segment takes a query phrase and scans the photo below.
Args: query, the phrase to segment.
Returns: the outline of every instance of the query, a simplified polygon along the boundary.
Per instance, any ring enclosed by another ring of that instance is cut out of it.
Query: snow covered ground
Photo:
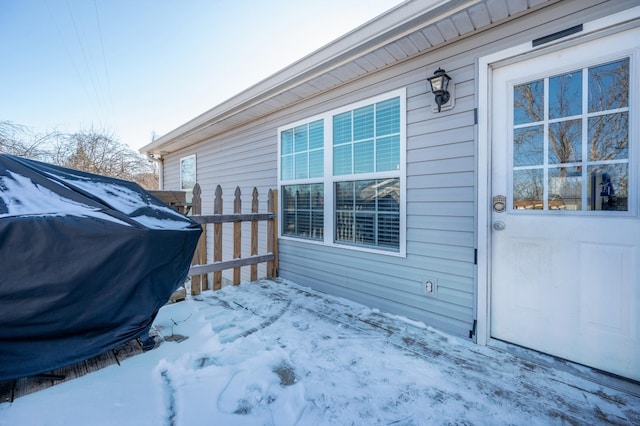
[[[565,424],[640,424],[640,398],[602,386],[561,369],[521,359],[495,349],[478,346],[414,322],[286,282],[259,281],[208,293],[162,308],[153,326],[164,339],[155,349],[93,373],[20,398],[12,403],[0,403],[0,426],[33,425],[185,425],[362,425],[521,424],[532,425]]]

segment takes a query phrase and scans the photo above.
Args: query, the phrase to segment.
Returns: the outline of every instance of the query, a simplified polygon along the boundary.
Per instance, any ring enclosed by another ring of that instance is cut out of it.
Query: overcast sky
[[[92,128],[110,131],[121,141],[136,149],[149,143],[154,132],[159,136],[166,133],[398,4],[399,0],[0,0],[0,120],[28,126],[37,132],[58,131],[71,132]]]

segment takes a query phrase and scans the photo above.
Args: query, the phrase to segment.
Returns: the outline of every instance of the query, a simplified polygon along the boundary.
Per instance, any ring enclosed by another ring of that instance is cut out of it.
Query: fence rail
[[[230,214],[222,214],[223,201],[221,185],[217,186],[215,192],[213,214],[202,214],[201,187],[197,182],[194,187],[190,218],[201,225],[203,229],[189,272],[191,279],[191,295],[197,295],[203,290],[208,290],[208,273],[213,273],[213,290],[218,290],[222,288],[222,271],[233,268],[233,284],[238,285],[241,280],[241,267],[250,266],[250,280],[255,281],[258,277],[258,264],[266,263],[266,278],[276,277],[278,268],[277,237],[277,194],[275,190],[268,190],[267,213],[258,213],[258,193],[257,188],[253,188],[251,200],[251,213],[242,213],[241,189],[237,186],[234,193],[234,212]],[[224,223],[233,223],[233,260],[222,261],[223,253],[222,235]],[[250,256],[242,258],[242,222],[250,222]],[[266,254],[258,254],[259,222],[267,222],[266,249]],[[213,224],[213,263],[207,263],[207,246],[209,239],[207,235],[207,224]]]

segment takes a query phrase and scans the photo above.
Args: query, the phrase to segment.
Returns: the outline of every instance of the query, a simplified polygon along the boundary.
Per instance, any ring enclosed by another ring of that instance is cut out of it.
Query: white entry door
[[[491,167],[492,197],[490,325],[491,337],[524,346],[640,381],[640,240],[639,197],[640,136],[638,132],[640,82],[638,73],[640,29],[634,29],[494,69],[492,82]]]

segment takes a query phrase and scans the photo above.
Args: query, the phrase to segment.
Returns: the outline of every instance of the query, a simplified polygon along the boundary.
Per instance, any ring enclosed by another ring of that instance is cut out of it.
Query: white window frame
[[[279,239],[315,244],[344,249],[367,252],[399,257],[406,257],[406,112],[406,88],[402,88],[341,107],[279,127],[277,133],[278,154],[277,159],[278,188],[288,185],[297,185],[319,183],[324,184],[324,240],[315,240],[282,234],[283,218],[281,213],[279,219]],[[393,171],[352,174],[333,176],[333,116],[390,99],[400,97],[400,125],[399,170]],[[400,178],[399,229],[399,245],[398,250],[394,250],[335,242],[335,200],[334,191],[336,182],[381,179],[387,178]],[[324,124],[324,171],[323,176],[318,178],[283,180],[281,169],[281,132],[298,126],[316,121],[322,119]],[[279,191],[279,206],[281,206],[283,194]]]
[[[180,158],[179,164],[180,182],[180,190],[191,192],[193,189],[193,184],[190,188],[185,188],[184,184],[183,167],[183,163],[190,160],[194,160],[193,161],[194,168],[193,173],[194,186],[197,181],[197,166],[196,153],[188,156]]]

